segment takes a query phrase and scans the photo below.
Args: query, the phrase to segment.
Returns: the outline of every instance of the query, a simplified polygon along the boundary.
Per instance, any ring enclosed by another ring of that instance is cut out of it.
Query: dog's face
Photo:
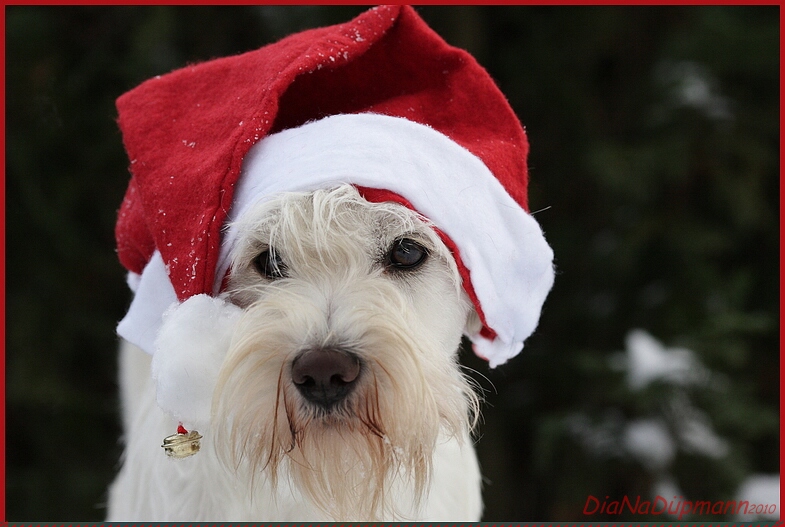
[[[477,415],[477,398],[458,365],[457,352],[465,326],[479,324],[474,309],[464,293],[453,257],[428,223],[415,213],[397,204],[373,204],[364,200],[352,186],[343,186],[333,190],[286,194],[264,203],[238,220],[239,236],[232,258],[229,282],[230,300],[245,309],[220,375],[213,406],[217,443],[228,461],[253,478],[265,478],[274,485],[282,476],[324,510],[341,519],[378,518],[387,506],[384,497],[393,485],[410,485],[414,502],[426,491],[432,452],[440,435],[463,437]],[[360,514],[361,518],[346,518],[346,514]]]

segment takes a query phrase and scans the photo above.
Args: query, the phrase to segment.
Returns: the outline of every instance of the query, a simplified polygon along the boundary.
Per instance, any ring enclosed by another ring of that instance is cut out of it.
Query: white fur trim
[[[128,272],[127,275],[126,280],[129,287],[135,294],[138,289],[141,279],[141,275],[133,272]]]
[[[242,312],[240,308],[221,299],[202,294],[191,297],[180,304],[173,304],[164,315],[160,331],[155,341],[155,350],[151,365],[152,377],[156,385],[156,399],[159,406],[187,428],[204,429],[209,423],[212,398],[219,371],[230,344],[235,323]]]
[[[390,190],[409,200],[416,209],[446,233],[458,246],[488,324],[498,335],[492,342],[477,335],[470,335],[478,354],[488,359],[491,367],[504,363],[522,349],[524,340],[536,329],[543,303],[553,283],[552,252],[537,222],[516,203],[482,161],[446,136],[426,126],[402,118],[373,114],[352,114],[332,116],[269,136],[252,147],[246,157],[229,216],[231,223],[260,201],[286,191],[304,191],[330,187],[345,183]],[[217,287],[229,267],[229,254],[237,236],[236,230],[230,226],[224,237],[216,273]]]
[[[154,348],[154,341],[161,325],[162,315],[172,304],[177,302],[177,296],[167,274],[165,265],[160,253],[156,250],[138,280],[131,280],[129,275],[129,286],[135,294],[128,311],[117,327],[117,332],[121,337],[142,349],[152,355]]]

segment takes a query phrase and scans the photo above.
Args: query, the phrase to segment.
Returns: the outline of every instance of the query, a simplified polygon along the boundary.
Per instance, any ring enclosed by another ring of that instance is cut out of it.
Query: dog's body
[[[456,361],[462,333],[477,333],[480,321],[462,286],[453,256],[426,220],[406,207],[390,203],[372,204],[349,185],[307,193],[286,193],[265,201],[235,223],[238,234],[224,300],[241,309],[212,394],[212,411],[198,455],[180,460],[168,459],[158,444],[177,427],[177,422],[157,405],[150,355],[125,342],[121,349],[121,389],[126,448],[123,467],[110,492],[108,521],[368,521],[373,520],[478,521],[481,515],[480,474],[470,434],[478,413],[478,399]]]

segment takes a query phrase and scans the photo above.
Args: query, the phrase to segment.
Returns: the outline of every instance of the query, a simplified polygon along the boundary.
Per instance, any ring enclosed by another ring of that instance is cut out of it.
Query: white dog
[[[481,478],[470,434],[479,417],[479,398],[456,358],[463,334],[471,341],[473,351],[493,368],[516,356],[536,327],[553,279],[553,253],[528,207],[527,138],[521,123],[490,76],[469,54],[442,41],[409,6],[379,6],[344,24],[299,33],[254,51],[189,66],[149,80],[118,98],[118,119],[132,174],[116,225],[117,252],[135,296],[117,331],[122,338],[121,373],[125,450],[122,468],[109,494],[109,521],[361,521],[384,520],[475,521],[482,515]]]
[[[399,204],[369,204],[351,185],[310,193],[286,193],[262,204],[238,221],[238,240],[232,259],[228,299],[243,309],[220,371],[212,405],[213,417],[198,455],[181,460],[165,459],[162,451],[151,448],[177,425],[157,405],[149,355],[129,345],[123,346],[121,381],[127,445],[126,460],[111,493],[108,520],[263,520],[272,521],[343,520],[480,520],[480,475],[469,432],[478,417],[478,399],[456,358],[463,331],[475,332],[478,318],[461,285],[453,257],[425,219]]]

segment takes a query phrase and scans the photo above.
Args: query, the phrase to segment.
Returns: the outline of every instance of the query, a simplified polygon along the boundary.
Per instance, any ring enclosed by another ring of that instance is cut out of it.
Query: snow
[[[619,456],[622,452],[619,447],[619,432],[623,424],[622,417],[619,413],[610,411],[603,415],[598,422],[593,422],[588,415],[581,413],[575,413],[565,417],[565,424],[572,435],[581,442],[584,448],[595,456],[609,458]]]
[[[707,117],[717,120],[725,120],[733,118],[730,100],[719,93],[717,81],[705,65],[692,61],[668,61],[658,66],[656,75],[661,82],[670,86],[673,99],[677,106],[690,107],[702,111]]]
[[[636,329],[630,331],[626,339],[627,352],[626,365],[628,385],[634,390],[643,389],[652,382],[658,380],[663,380],[676,384],[688,385],[700,382],[705,379],[708,373],[695,356],[692,351],[680,348],[667,349],[649,334],[642,330]]]
[[[687,418],[681,419],[679,430],[679,437],[685,450],[701,454],[710,457],[719,459],[724,457],[728,454],[730,449],[727,441],[716,435],[711,426],[710,420],[706,415],[694,408],[690,408],[691,412]]]
[[[566,417],[564,422],[567,428],[593,456],[606,457],[625,455],[640,462],[651,473],[655,480],[651,493],[668,501],[668,506],[679,507],[686,500],[709,499],[708,495],[686,497],[679,488],[673,475],[673,464],[677,451],[692,453],[720,460],[731,454],[728,440],[717,434],[708,415],[693,403],[690,395],[694,389],[724,389],[725,380],[721,375],[708,369],[693,351],[682,348],[668,348],[643,329],[634,329],[627,334],[625,352],[611,358],[611,367],[625,372],[627,385],[632,392],[640,391],[656,380],[665,383],[658,411],[633,419],[625,419],[620,412],[608,408],[599,420],[583,413],[574,413]],[[741,483],[734,498],[737,503],[746,502],[734,520],[779,519],[780,487],[778,474],[754,474]]]
[[[669,452],[673,449],[668,446],[668,441],[686,451],[714,458],[724,458],[729,452],[728,442],[714,433],[709,417],[691,403],[686,390],[674,390],[668,397],[665,417],[670,425],[670,430],[661,423],[644,420],[628,424],[625,433],[625,447],[628,452],[648,466],[667,466]],[[620,367],[626,370],[628,387],[635,392],[658,380],[679,388],[697,386],[722,385],[716,378],[700,361],[693,351],[682,348],[667,348],[650,334],[640,328],[629,331],[626,341],[627,349],[625,355],[614,357],[611,362],[612,366]]]
[[[677,446],[663,421],[659,419],[641,419],[631,422],[625,427],[623,435],[623,444],[627,453],[640,460],[650,469],[656,470],[666,468],[675,457]]]
[[[765,518],[775,520],[780,518],[780,478],[779,474],[755,474],[750,476],[742,483],[737,491],[736,500],[739,501],[747,500],[750,504],[763,505],[776,505],[776,510],[772,512],[757,515]],[[736,519],[742,521],[750,521],[749,515],[739,514]]]
[[[664,477],[655,483],[652,494],[654,496],[660,496],[669,501],[685,495],[678,486],[678,485],[674,480],[669,477]]]

